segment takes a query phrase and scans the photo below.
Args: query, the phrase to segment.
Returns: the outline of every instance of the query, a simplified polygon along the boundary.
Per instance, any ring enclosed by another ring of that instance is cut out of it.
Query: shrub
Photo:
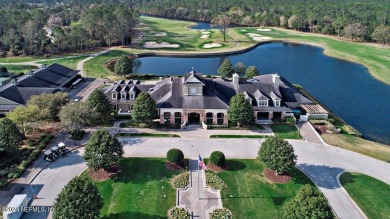
[[[286,117],[285,120],[287,123],[294,125],[295,123],[295,117]]]
[[[138,127],[139,126],[141,128],[147,128],[150,126],[146,123],[139,123]]]
[[[222,219],[220,218],[227,219],[232,219],[232,214],[229,209],[224,208],[222,209],[215,209],[214,211],[210,212],[210,219]]]
[[[174,178],[172,183],[175,188],[185,188],[189,183],[189,173],[185,172],[187,173],[183,173],[179,175]]]
[[[215,151],[211,153],[210,158],[210,162],[215,165],[219,167],[221,167],[225,166],[225,156],[222,152],[218,151]]]
[[[208,186],[214,189],[218,190],[222,190],[227,188],[227,186],[222,179],[221,179],[215,174],[211,172],[206,172],[206,182],[207,186]]]
[[[175,149],[170,149],[167,154],[167,158],[169,162],[173,163],[178,164],[182,163],[184,160],[184,155],[182,151],[178,149],[174,148]]]
[[[169,214],[171,219],[188,219],[190,218],[188,212],[187,213],[186,209],[179,207],[175,207],[169,210]]]

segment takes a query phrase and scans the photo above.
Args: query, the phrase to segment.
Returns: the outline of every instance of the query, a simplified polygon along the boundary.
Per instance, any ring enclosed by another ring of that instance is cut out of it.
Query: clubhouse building
[[[113,109],[118,111],[118,114],[130,114],[136,97],[141,92],[148,92],[156,102],[159,118],[161,124],[183,124],[187,122],[191,124],[198,124],[201,122],[211,125],[228,125],[227,113],[231,98],[241,92],[252,106],[255,121],[261,123],[271,123],[273,118],[283,119],[287,116],[293,116],[293,110],[300,109],[304,105],[311,105],[311,101],[298,92],[296,88],[285,79],[276,74],[272,74],[257,76],[252,79],[241,79],[238,74],[234,74],[232,80],[217,78],[218,79],[204,77],[201,73],[192,71],[181,77],[171,77],[158,81],[155,85],[147,84],[142,84],[137,81],[119,81],[105,91],[106,96],[110,100]]]

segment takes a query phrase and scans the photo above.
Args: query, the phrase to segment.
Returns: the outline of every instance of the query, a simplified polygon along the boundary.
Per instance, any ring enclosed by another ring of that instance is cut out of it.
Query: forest
[[[82,3],[78,2],[63,4],[28,4],[20,2],[16,4],[6,0],[7,1],[0,1],[0,39],[0,56],[36,55],[53,54],[71,51],[82,51],[96,48],[100,46],[125,45],[131,43],[131,36],[139,21],[139,13],[129,7],[118,4],[100,4]]]
[[[175,19],[207,21],[223,17],[230,26],[272,26],[342,37],[356,41],[373,41],[384,44],[390,43],[390,1],[382,0],[366,0],[362,1],[350,0],[245,0],[238,1],[231,0],[134,0],[0,0],[0,55],[30,55],[49,54],[90,49],[100,46],[125,45],[130,43],[134,28],[138,25],[140,13]]]

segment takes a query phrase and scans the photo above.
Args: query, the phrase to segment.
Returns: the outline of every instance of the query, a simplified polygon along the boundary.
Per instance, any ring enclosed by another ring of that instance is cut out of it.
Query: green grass
[[[115,135],[119,137],[171,137],[180,138],[180,136],[176,134],[159,133],[119,133]]]
[[[266,138],[269,136],[263,135],[210,135],[210,138]]]
[[[340,181],[342,185],[348,193],[361,209],[369,219],[381,219],[390,218],[390,185],[385,183],[381,181],[366,175],[357,173],[352,173],[344,172],[340,177]]]
[[[180,173],[167,170],[165,167],[165,159],[139,158],[125,158],[120,164],[122,171],[118,174],[116,178],[107,180],[102,182],[95,182],[104,201],[104,205],[100,212],[102,218],[108,219],[109,218],[115,219],[120,218],[126,219],[153,218],[167,218],[167,211],[171,208],[175,206],[176,195],[176,191],[170,183],[170,179]]]
[[[302,139],[302,137],[299,132],[296,126],[290,124],[284,123],[274,123],[276,124],[271,124],[270,126],[275,135],[276,136],[281,138],[290,139]]]
[[[88,77],[93,77],[97,78],[111,76],[115,77],[111,71],[106,68],[105,69],[105,64],[112,59],[117,58],[122,55],[128,55],[129,53],[125,51],[119,50],[113,50],[108,52],[94,58],[84,63],[84,69],[83,69],[85,73]]]
[[[243,34],[248,33],[254,33],[280,40],[289,40],[298,42],[302,42],[318,44],[326,47],[324,53],[330,56],[354,62],[362,64],[366,66],[374,77],[390,85],[390,48],[384,48],[378,45],[371,45],[364,43],[351,42],[346,40],[340,40],[330,36],[292,31],[278,29],[274,29],[270,32],[261,32],[256,30],[256,28],[235,28],[235,32]]]
[[[88,57],[88,55],[83,55],[75,57],[60,59],[56,60],[52,60],[40,62],[37,63],[45,64],[49,65],[55,63],[65,66],[72,69],[76,69],[77,67],[78,62],[79,62],[84,59]]]
[[[39,68],[37,66],[27,65],[0,65],[0,67],[6,67],[8,71],[8,72],[15,73],[22,73],[20,72],[26,73],[30,71],[31,70],[35,70]]]
[[[258,160],[227,160],[227,171],[224,171],[217,174],[227,185],[227,189],[222,190],[221,194],[223,206],[233,212],[233,218],[280,218],[280,212],[284,204],[293,197],[295,196],[297,190],[304,184],[313,184],[308,177],[307,177],[297,169],[295,169],[291,172],[292,180],[286,184],[271,184],[264,178],[262,173],[266,166]]]

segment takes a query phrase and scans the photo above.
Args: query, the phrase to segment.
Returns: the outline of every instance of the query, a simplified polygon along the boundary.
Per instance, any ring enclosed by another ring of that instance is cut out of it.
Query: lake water
[[[211,23],[203,22],[197,22],[197,24],[193,26],[191,26],[188,28],[195,29],[210,29],[212,28],[210,24]]]
[[[198,72],[205,74],[217,74],[217,70],[225,58],[229,58],[233,64],[239,61],[244,63],[247,66],[254,65],[259,69],[261,74],[277,73],[287,79],[292,83],[300,84],[323,104],[344,120],[362,133],[364,137],[384,143],[390,144],[390,86],[380,82],[372,77],[364,66],[357,64],[325,56],[321,48],[304,45],[298,45],[278,43],[272,43],[259,46],[254,49],[244,53],[233,55],[213,57],[197,58],[167,57],[146,57],[138,59],[138,64],[134,69],[134,73],[141,74],[170,75],[179,75],[191,71],[192,66]]]

